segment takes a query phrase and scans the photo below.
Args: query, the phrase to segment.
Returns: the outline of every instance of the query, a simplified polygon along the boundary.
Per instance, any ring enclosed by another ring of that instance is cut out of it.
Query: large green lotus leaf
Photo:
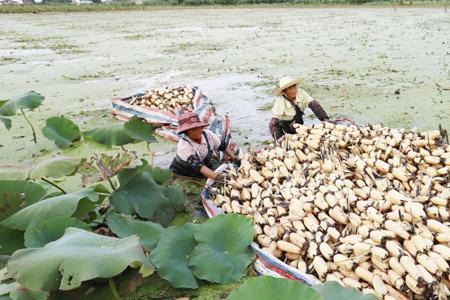
[[[19,164],[15,163],[17,164],[8,164],[0,165],[0,180],[24,180],[28,179],[29,172],[30,166],[25,164]]]
[[[227,300],[271,300],[275,299],[284,300],[325,300],[321,295],[312,288],[300,282],[267,276],[260,276],[247,279],[244,284],[235,290],[228,296]]]
[[[43,128],[42,131],[45,137],[46,137],[50,140],[54,141],[57,146],[61,148],[65,148],[71,145],[75,141],[79,140],[81,136],[79,127],[73,122],[71,120],[64,117],[52,117],[46,120],[46,127]]]
[[[127,134],[131,137],[137,140],[141,140],[150,143],[158,142],[154,136],[154,132],[155,130],[153,126],[141,119],[136,116],[133,116],[128,122],[124,124],[124,128]]]
[[[22,286],[18,285],[15,289],[10,292],[9,296],[11,300],[43,300],[48,299],[49,295],[49,293],[48,292],[36,291],[32,291],[28,290]]]
[[[2,122],[6,128],[7,129],[9,130],[11,128],[12,124],[10,119],[2,116],[0,116],[0,122]],[[0,107],[8,101],[6,100],[0,100]]]
[[[3,116],[0,116],[0,122],[2,122],[4,124],[5,128],[9,130],[11,128],[12,124],[11,119],[7,118]]]
[[[18,211],[23,208],[31,205],[43,199],[46,194],[46,190],[40,185],[36,183],[28,181],[18,180],[2,180],[0,183],[0,222]]]
[[[58,156],[48,160],[43,161],[39,163],[35,166],[31,168],[29,176],[30,179],[37,179],[45,177],[59,178],[61,177],[73,175],[75,173],[81,162],[81,159],[77,158],[70,158],[62,156]]]
[[[152,166],[150,166],[151,171],[154,179],[155,181],[156,182],[161,185],[167,183],[172,177],[172,172],[168,170],[163,169],[158,167]]]
[[[255,256],[249,246],[253,240],[254,227],[251,221],[242,215],[232,214],[220,215],[201,224],[195,234],[195,238],[198,243],[193,250],[188,264],[193,268],[195,274],[198,278],[222,284],[237,281],[246,274],[246,268]]]
[[[154,181],[152,174],[147,169],[145,164],[134,168],[129,168],[121,171],[118,175],[120,186],[111,196],[110,199],[112,206],[116,208],[119,212],[130,215],[137,212],[142,218],[151,218],[155,213],[157,205],[161,205],[162,199],[165,199],[164,189]]]
[[[322,295],[325,300],[376,300],[378,299],[375,295],[371,294],[363,294],[355,289],[348,287],[342,287],[339,283],[330,281],[323,284],[318,285],[313,288]]]
[[[48,243],[56,240],[60,238],[64,233],[67,228],[72,227],[82,229],[87,231],[91,231],[89,225],[78,219],[71,217],[63,216],[60,216],[48,219],[47,219],[37,223],[33,223],[32,226],[28,226],[25,232],[24,239],[25,237],[24,243],[27,248],[32,248],[43,247]]]
[[[47,177],[60,178],[60,177],[73,175],[77,170],[83,159],[74,158],[70,158],[62,156],[58,156],[53,158],[40,162],[33,166],[29,163],[0,165],[0,180],[14,180],[37,179]]]
[[[150,275],[155,270],[144,253],[137,236],[131,236],[127,238],[121,239],[101,235],[75,228],[68,228],[61,238],[40,248],[22,249],[15,252],[7,263],[8,273],[24,287],[33,291],[70,290],[79,287],[83,281],[98,278],[107,278],[115,276],[124,271],[128,266],[135,267],[141,267],[140,272],[145,276]]]
[[[169,200],[171,206],[174,208],[176,212],[181,212],[184,210],[185,196],[181,189],[178,187],[174,186],[170,186],[165,189],[164,193]]]
[[[156,267],[159,275],[171,283],[171,285],[177,288],[198,288],[198,283],[192,271],[188,265],[190,255],[195,245],[194,233],[199,225],[191,224],[188,223],[181,227],[177,227],[173,226],[168,228],[161,237],[160,241],[154,250],[150,252],[152,261]]]
[[[116,235],[121,238],[127,237],[134,234],[138,236],[144,248],[148,251],[150,251],[157,245],[161,235],[165,230],[160,224],[146,221],[137,220],[125,215],[120,215],[116,213],[112,212],[107,215],[105,219],[107,225],[112,232]]]
[[[13,291],[19,286],[21,286],[16,282],[12,282],[10,283],[0,283],[0,296],[1,296],[5,297],[3,296],[7,295]],[[7,299],[12,299],[8,297]]]
[[[118,175],[120,186],[110,197],[111,205],[116,208],[119,212],[130,215],[136,212],[140,217],[149,219],[160,223],[166,226],[173,220],[177,213],[185,207],[179,204],[184,202],[184,196],[178,188],[161,186],[154,180],[152,170],[144,159],[142,165],[132,168],[122,170]]]
[[[24,233],[21,231],[11,229],[0,225],[0,255],[10,255],[14,252],[19,249],[24,248]]]
[[[134,142],[135,140],[134,138],[128,135],[124,128],[124,124],[120,123],[120,124],[109,125],[104,127],[94,129],[84,132],[84,135],[93,141],[97,143],[105,145],[110,147],[115,145],[120,146]]]
[[[33,91],[31,91],[21,95],[17,96],[10,99],[6,102],[0,107],[0,115],[7,116],[11,116],[15,115],[17,110],[26,108],[32,110],[40,106],[45,97]]]
[[[165,202],[166,204],[161,203],[154,214],[151,218],[152,221],[160,223],[166,226],[170,225],[175,218],[177,213],[182,212],[184,208],[185,197],[182,191],[177,187],[168,186],[170,187],[163,187],[163,192],[166,198]]]
[[[1,222],[2,225],[10,228],[24,231],[31,223],[38,222],[54,217],[61,216],[72,216],[81,217],[95,207],[95,203],[99,200],[99,196],[94,190],[89,189],[81,191],[62,195],[43,200],[22,209]]]

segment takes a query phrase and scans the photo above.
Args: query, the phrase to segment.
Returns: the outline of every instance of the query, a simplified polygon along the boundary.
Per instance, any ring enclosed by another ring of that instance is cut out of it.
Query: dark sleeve
[[[230,138],[230,135],[223,135],[221,139],[221,143],[218,149],[216,150],[221,151],[225,151],[227,149]]]
[[[187,163],[190,164],[195,172],[200,173],[200,170],[204,164],[201,158],[196,154],[189,156],[187,160]]]
[[[272,118],[270,121],[269,125],[269,129],[271,134],[273,137],[273,138],[278,139],[282,136],[284,135],[284,133],[280,124],[279,120],[276,118]]]
[[[309,106],[319,120],[323,121],[327,119],[329,119],[329,117],[325,111],[319,103],[315,100],[314,100],[309,103]]]

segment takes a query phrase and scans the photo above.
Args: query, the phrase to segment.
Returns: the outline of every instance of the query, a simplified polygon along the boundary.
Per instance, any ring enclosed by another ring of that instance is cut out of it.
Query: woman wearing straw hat
[[[278,139],[286,133],[292,134],[296,132],[292,124],[296,123],[303,124],[303,117],[304,111],[308,106],[312,110],[319,120],[323,121],[329,119],[328,115],[319,103],[310,96],[307,92],[302,89],[297,87],[298,83],[303,81],[300,79],[294,79],[288,76],[280,79],[278,86],[274,91],[274,93],[277,97],[272,110],[273,117],[270,121],[269,128],[272,135],[275,139]]]
[[[191,112],[187,112],[178,119],[179,127],[177,132],[185,135],[178,141],[177,154],[170,167],[173,172],[181,175],[200,178],[206,177],[220,181],[219,175],[212,170],[212,159],[218,158],[217,151],[224,151],[233,160],[235,160],[235,156],[221,141],[212,131],[204,129],[208,124],[200,120],[197,114]]]

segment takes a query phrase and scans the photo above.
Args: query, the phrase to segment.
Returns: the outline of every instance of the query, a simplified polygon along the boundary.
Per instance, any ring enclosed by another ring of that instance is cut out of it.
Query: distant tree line
[[[221,5],[249,4],[267,4],[280,3],[303,4],[360,4],[374,2],[383,2],[390,3],[393,1],[401,5],[404,4],[412,4],[413,0],[148,0],[144,0],[144,4],[155,4],[178,5],[212,5],[216,4]],[[415,3],[432,2],[440,2],[442,1],[430,0],[414,0]]]
[[[373,2],[383,2],[390,3],[394,1],[398,4],[412,4],[413,0],[143,0],[143,5],[216,5],[256,4],[279,4],[283,3],[300,4],[361,4]],[[127,6],[130,5],[134,5],[135,0],[107,0],[108,3],[113,4],[118,4]],[[41,0],[45,4],[72,3],[72,0]],[[440,2],[443,0],[414,0],[414,3],[421,3]],[[102,0],[90,0],[94,3],[102,3]],[[27,3],[27,0],[23,1]]]

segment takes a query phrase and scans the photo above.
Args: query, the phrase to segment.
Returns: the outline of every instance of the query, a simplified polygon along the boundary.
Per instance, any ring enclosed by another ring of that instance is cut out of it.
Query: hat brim
[[[297,78],[287,83],[280,87],[276,88],[273,92],[274,95],[276,96],[280,96],[285,89],[291,86],[301,83],[303,83],[303,78]]]
[[[205,127],[208,126],[208,123],[202,122],[198,122],[200,123],[189,124],[185,126],[181,127],[177,130],[177,133],[180,134],[187,131],[188,130],[201,127]]]

